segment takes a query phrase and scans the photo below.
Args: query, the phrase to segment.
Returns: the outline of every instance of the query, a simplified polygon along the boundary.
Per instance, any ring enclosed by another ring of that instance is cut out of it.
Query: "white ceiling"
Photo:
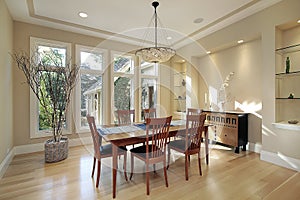
[[[136,44],[142,43],[137,39],[148,40],[153,40],[152,35],[145,37],[145,33],[149,32],[150,23],[154,10],[151,4],[153,0],[83,0],[6,0],[8,8],[14,20],[36,24],[90,35],[100,37]],[[176,49],[187,43],[184,39],[189,38],[198,39],[207,35],[219,29],[257,12],[280,1],[281,0],[181,0],[160,0],[157,10],[159,18],[162,23],[158,27],[162,26],[168,30],[158,33],[164,40],[167,35],[173,38],[169,41]],[[79,11],[83,11],[88,14],[88,18],[83,19],[78,16]],[[192,22],[198,18],[203,18],[202,22],[197,24]],[[166,35],[161,36],[164,32]]]

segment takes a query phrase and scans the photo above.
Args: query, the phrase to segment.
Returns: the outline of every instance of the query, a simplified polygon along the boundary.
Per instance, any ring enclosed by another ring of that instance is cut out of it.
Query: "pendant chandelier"
[[[158,18],[156,10],[159,4],[159,2],[155,1],[151,3],[154,8],[154,12],[155,38],[155,45],[154,47],[150,47],[144,48],[137,50],[135,54],[138,56],[141,56],[144,61],[154,63],[159,63],[168,61],[171,57],[175,55],[176,51],[174,49],[167,47],[158,46],[157,43],[157,22]]]

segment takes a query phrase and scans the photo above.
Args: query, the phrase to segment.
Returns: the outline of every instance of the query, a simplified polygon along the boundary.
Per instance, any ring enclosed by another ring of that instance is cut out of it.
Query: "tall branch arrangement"
[[[35,51],[31,57],[24,53],[25,52],[12,54],[13,59],[15,60],[20,70],[22,70],[26,78],[26,80],[45,112],[49,123],[52,128],[53,135],[53,139],[55,142],[59,141],[62,135],[62,130],[66,120],[66,115],[70,101],[72,92],[76,84],[79,67],[76,65],[71,65],[69,60],[65,65],[62,58],[56,51],[42,52]]]

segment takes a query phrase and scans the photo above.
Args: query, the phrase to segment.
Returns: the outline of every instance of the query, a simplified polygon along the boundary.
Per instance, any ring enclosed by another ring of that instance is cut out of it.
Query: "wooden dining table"
[[[103,125],[99,127],[99,133],[106,142],[110,142],[112,145],[112,174],[113,184],[112,182],[113,190],[113,198],[117,197],[116,196],[116,184],[118,164],[117,159],[117,153],[118,147],[141,143],[145,142],[146,131],[145,130],[145,125],[141,124],[134,124],[130,125],[123,126],[109,125]],[[174,126],[172,123],[169,129],[169,138],[175,137],[181,135],[185,134],[186,127],[185,123],[180,124],[176,122]],[[208,130],[209,124],[205,123],[204,128],[205,145],[206,161],[207,165],[209,162],[208,139]]]

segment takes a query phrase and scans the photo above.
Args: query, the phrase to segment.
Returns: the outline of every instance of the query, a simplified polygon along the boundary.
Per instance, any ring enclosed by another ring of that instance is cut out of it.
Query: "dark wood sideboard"
[[[209,127],[208,135],[209,139],[218,143],[224,144],[230,146],[235,147],[235,153],[239,153],[241,146],[243,151],[246,151],[246,146],[248,142],[248,113],[238,112],[227,112],[207,111],[202,111],[207,114],[207,122],[213,125]]]

